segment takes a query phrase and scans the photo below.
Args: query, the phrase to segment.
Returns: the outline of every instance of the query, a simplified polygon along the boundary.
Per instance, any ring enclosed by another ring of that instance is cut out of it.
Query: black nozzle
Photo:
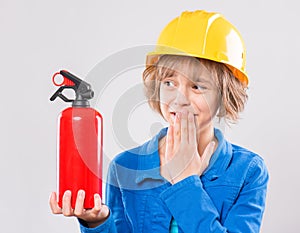
[[[60,84],[60,88],[54,93],[50,99],[52,101],[53,101],[58,97],[60,97],[63,101],[68,102],[72,102],[72,106],[77,107],[89,107],[89,100],[93,98],[94,94],[93,90],[91,89],[91,85],[65,70],[62,70],[58,73],[57,73],[53,76],[53,80],[56,74],[61,74],[64,78],[64,83]],[[69,99],[61,93],[65,89],[72,89],[74,90],[76,95],[75,99]]]

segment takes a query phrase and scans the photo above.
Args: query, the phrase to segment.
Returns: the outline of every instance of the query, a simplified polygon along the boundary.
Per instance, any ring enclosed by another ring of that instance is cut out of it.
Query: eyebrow
[[[193,80],[190,81],[196,82],[207,83],[211,85],[213,84],[212,81],[213,80],[204,79],[200,77],[198,77]]]
[[[214,80],[212,79],[205,79],[200,76],[196,76],[198,77],[194,77],[188,78],[191,82],[196,83],[201,83],[208,84],[212,86],[214,86]],[[168,75],[172,76],[175,75],[175,77],[178,73],[178,71],[171,69],[169,69],[168,72],[171,72],[169,74],[165,76],[162,80],[167,78],[169,77]]]

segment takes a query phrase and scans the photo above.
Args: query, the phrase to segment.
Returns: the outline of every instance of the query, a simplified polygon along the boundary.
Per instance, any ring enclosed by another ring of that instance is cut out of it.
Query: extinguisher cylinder
[[[102,198],[102,186],[103,140],[103,119],[100,113],[92,108],[84,108],[71,107],[64,110],[60,115],[58,121],[59,125],[58,130],[58,153],[57,161],[58,195],[58,203],[61,208],[62,206],[62,198],[65,191],[69,190],[72,192],[71,205],[74,209],[78,190],[84,190],[86,195],[85,194],[84,208],[89,209],[94,207],[94,194],[98,193]]]

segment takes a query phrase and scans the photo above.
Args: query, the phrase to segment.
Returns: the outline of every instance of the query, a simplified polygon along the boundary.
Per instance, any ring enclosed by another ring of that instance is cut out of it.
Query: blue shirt
[[[80,228],[82,233],[110,232],[108,233],[120,232],[124,233],[129,232],[133,233],[140,232],[169,232],[172,219],[178,224],[178,233],[215,232],[239,232],[244,233],[253,232],[259,232],[264,210],[268,178],[268,173],[263,159],[256,154],[226,141],[219,130],[215,128],[215,135],[218,141],[218,146],[211,159],[208,167],[201,177],[191,176],[173,185],[163,178],[160,174],[160,161],[158,151],[158,142],[167,132],[167,128],[164,128],[151,140],[138,147],[119,154],[110,164],[106,188],[106,202],[110,209],[110,216],[103,224],[95,228],[86,228],[81,220]]]

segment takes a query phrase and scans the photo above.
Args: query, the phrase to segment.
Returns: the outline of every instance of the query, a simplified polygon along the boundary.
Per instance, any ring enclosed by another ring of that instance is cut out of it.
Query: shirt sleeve
[[[191,176],[179,182],[165,190],[160,196],[169,209],[182,231],[192,233],[201,232],[226,233],[224,232],[247,233],[258,233],[260,228],[262,217],[264,210],[268,177],[268,173],[263,161],[258,159],[252,161],[249,167],[244,184],[234,204],[227,215],[225,220],[220,223],[220,216],[213,202],[204,188],[200,178],[197,176]]]
[[[111,215],[111,213],[109,217],[106,221],[100,225],[94,228],[88,228],[86,223],[83,221],[79,219],[80,227],[80,229],[81,233],[115,233],[117,232],[115,227],[114,224],[113,219]]]

